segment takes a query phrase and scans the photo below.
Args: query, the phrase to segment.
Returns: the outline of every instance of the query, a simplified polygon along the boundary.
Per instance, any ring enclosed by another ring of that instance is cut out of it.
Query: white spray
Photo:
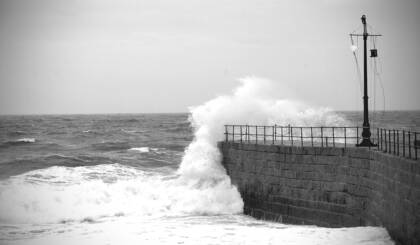
[[[229,212],[242,212],[243,203],[236,188],[232,186],[224,168],[221,164],[221,157],[216,142],[223,140],[224,124],[287,125],[303,126],[308,125],[314,126],[343,124],[344,120],[326,108],[313,109],[296,100],[286,99],[292,95],[284,86],[262,78],[249,77],[240,80],[240,86],[234,90],[233,95],[220,96],[196,107],[191,108],[190,121],[195,131],[195,138],[186,150],[183,160],[178,170],[184,180],[190,183],[195,183],[196,189],[204,186],[214,191],[211,195],[229,197],[224,208]],[[279,94],[283,94],[283,99],[278,99]],[[209,188],[218,186],[217,190]]]

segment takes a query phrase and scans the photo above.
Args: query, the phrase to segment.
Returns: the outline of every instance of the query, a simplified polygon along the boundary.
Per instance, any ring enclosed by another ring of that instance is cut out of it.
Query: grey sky
[[[387,109],[420,109],[420,0],[387,1],[383,0],[330,0],[316,1],[289,0],[285,1],[217,0],[200,1],[194,0],[151,0],[147,1],[121,0],[0,0],[0,114],[43,113],[115,113],[138,112],[185,112],[188,106],[200,104],[216,95],[228,93],[237,85],[236,78],[251,75],[259,76],[281,82],[297,93],[300,98],[311,104],[330,107],[339,110],[358,110],[362,108],[361,96],[348,34],[361,25],[360,16],[366,13],[368,23],[384,36],[379,40],[378,47],[382,65],[382,78],[385,89]],[[378,95],[377,108],[381,108],[382,100]]]

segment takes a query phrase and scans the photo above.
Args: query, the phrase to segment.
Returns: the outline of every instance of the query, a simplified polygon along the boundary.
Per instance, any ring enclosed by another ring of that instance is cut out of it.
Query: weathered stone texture
[[[222,162],[233,182],[238,188],[245,203],[244,212],[257,218],[272,220],[286,223],[303,224],[311,224],[328,227],[375,226],[384,226],[388,231],[397,244],[420,244],[420,163],[415,161],[363,148],[345,148],[297,147],[290,146],[243,144],[228,142],[220,142],[219,147],[222,152],[223,158]]]

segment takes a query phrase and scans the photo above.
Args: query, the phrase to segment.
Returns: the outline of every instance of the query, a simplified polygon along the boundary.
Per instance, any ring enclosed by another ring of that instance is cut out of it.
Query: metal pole
[[[363,24],[364,32],[363,30],[364,50],[364,91],[363,102],[364,106],[363,123],[362,140],[357,146],[362,147],[366,147],[377,146],[371,142],[370,138],[371,136],[368,111],[368,89],[367,82],[368,78],[367,71],[367,39],[369,35],[367,32],[366,16],[364,14],[361,19]]]

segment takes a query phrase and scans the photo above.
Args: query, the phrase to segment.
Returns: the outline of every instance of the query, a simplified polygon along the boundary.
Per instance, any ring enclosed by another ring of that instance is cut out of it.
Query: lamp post
[[[362,141],[358,144],[356,144],[356,146],[361,147],[368,147],[375,146],[377,145],[373,143],[370,138],[371,136],[369,120],[368,101],[368,89],[367,82],[368,78],[367,71],[367,40],[369,36],[380,36],[382,35],[374,34],[370,34],[367,32],[367,28],[366,17],[364,14],[361,18],[363,26],[363,34],[350,34],[350,36],[361,36],[363,37],[364,49],[364,87],[363,106],[364,104],[363,110],[364,108],[363,115],[363,122]]]

